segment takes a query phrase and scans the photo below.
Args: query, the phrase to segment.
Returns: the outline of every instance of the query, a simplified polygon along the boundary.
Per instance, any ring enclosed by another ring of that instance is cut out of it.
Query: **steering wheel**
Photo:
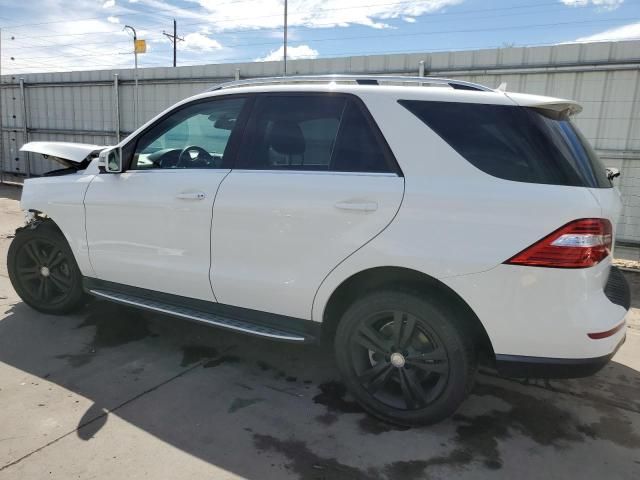
[[[191,145],[185,147],[180,153],[176,164],[176,168],[193,168],[197,165],[199,167],[208,166],[213,159],[213,157],[203,148],[195,145]],[[197,152],[197,156],[193,157],[190,152]]]

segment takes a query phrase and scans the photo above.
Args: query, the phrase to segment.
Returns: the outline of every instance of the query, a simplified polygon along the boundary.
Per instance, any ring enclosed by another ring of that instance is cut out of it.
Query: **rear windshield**
[[[546,110],[516,106],[430,101],[399,100],[401,104],[419,118],[469,162],[484,172],[503,179],[522,182],[558,185],[608,188],[612,186],[607,176],[606,170],[589,144],[567,116]]]

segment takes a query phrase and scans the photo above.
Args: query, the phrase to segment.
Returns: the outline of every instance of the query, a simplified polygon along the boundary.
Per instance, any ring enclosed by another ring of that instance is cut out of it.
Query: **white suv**
[[[352,394],[372,414],[397,424],[432,424],[454,412],[471,388],[479,360],[487,360],[504,375],[556,377],[589,375],[605,364],[625,338],[625,316],[630,303],[628,286],[619,271],[611,266],[612,237],[621,202],[608,173],[568,117],[581,110],[573,101],[499,91],[471,83],[436,78],[335,76],[274,78],[233,82],[183,101],[158,115],[114,147],[37,142],[22,147],[58,160],[68,167],[25,182],[21,207],[28,212],[28,224],[18,231],[7,256],[11,281],[24,302],[45,313],[65,313],[84,305],[85,294],[241,332],[289,342],[333,341],[339,370]]]

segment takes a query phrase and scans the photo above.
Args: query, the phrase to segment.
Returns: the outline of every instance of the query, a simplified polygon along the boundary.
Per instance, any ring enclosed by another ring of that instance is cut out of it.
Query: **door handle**
[[[203,192],[186,192],[184,193],[180,193],[176,195],[177,200],[178,199],[189,200],[202,200],[206,198],[206,194]]]
[[[366,212],[371,212],[377,210],[378,206],[377,202],[360,202],[342,201],[336,203],[335,207],[339,209]]]

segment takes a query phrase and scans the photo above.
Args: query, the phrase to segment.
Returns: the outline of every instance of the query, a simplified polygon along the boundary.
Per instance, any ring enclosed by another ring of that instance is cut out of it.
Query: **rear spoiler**
[[[505,92],[505,95],[519,105],[548,111],[569,116],[577,114],[582,111],[582,106],[578,103],[572,100],[541,96],[517,93]]]

